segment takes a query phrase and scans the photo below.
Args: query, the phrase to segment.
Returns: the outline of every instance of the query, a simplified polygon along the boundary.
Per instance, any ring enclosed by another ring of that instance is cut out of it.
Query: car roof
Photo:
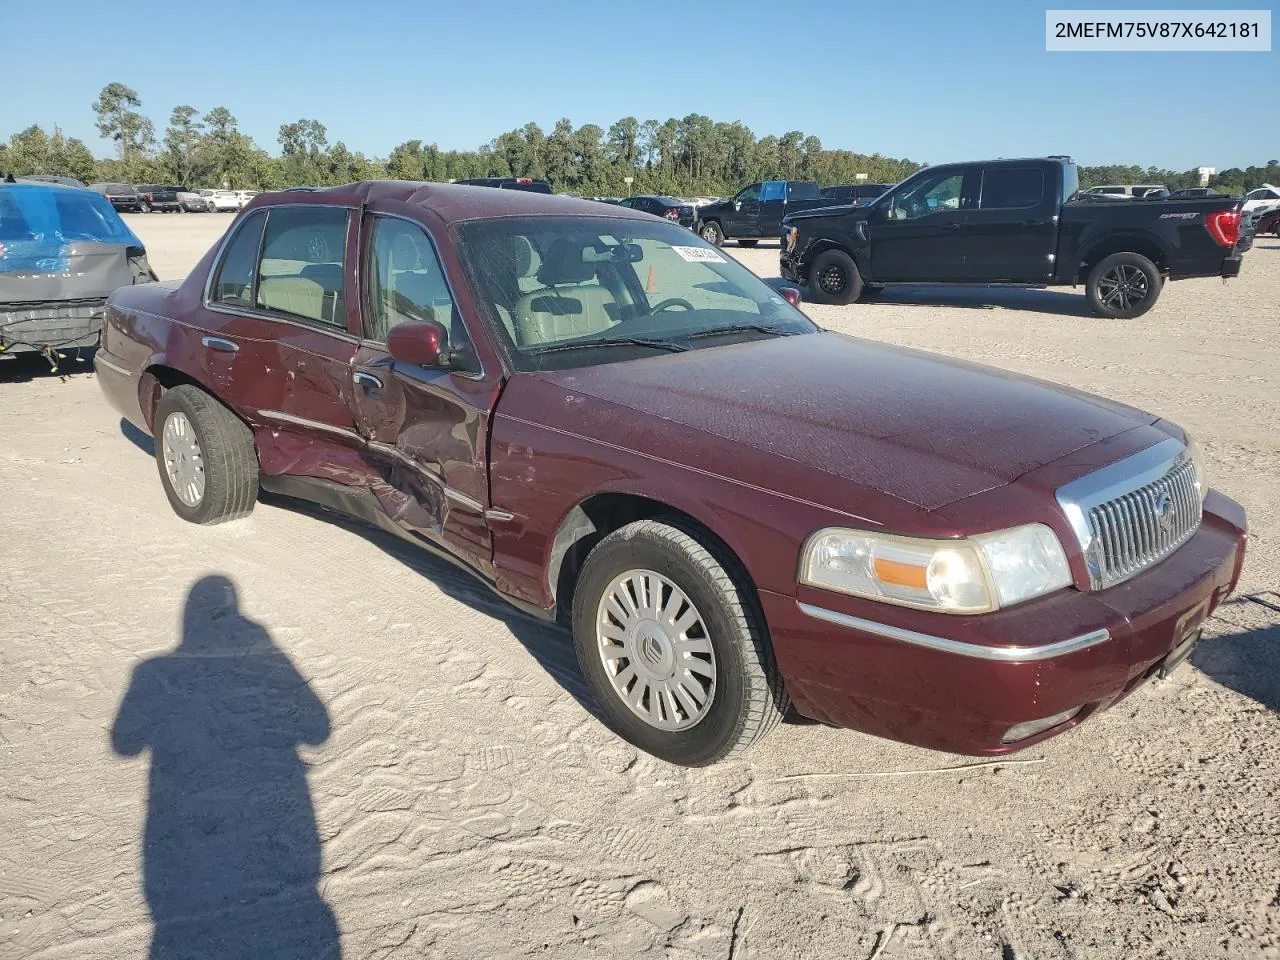
[[[515,216],[574,216],[646,219],[648,215],[621,207],[613,207],[606,211],[596,201],[516,190],[497,190],[487,187],[456,184],[390,180],[371,180],[305,191],[311,194],[331,198],[334,202],[356,205],[377,201],[396,201],[431,211],[447,223]],[[252,203],[253,207],[298,201],[299,191],[260,193]]]

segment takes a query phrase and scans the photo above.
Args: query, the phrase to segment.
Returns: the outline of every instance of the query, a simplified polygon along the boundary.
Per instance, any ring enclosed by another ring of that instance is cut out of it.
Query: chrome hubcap
[[[174,412],[166,419],[162,432],[162,453],[166,471],[171,487],[182,502],[189,507],[196,507],[201,501],[205,492],[206,476],[201,449],[192,424],[183,412]]]
[[[1123,310],[1127,310],[1147,297],[1149,290],[1147,276],[1135,266],[1117,265],[1102,276],[1099,281],[1099,297],[1105,305]]]
[[[717,230],[713,227],[705,227],[702,232],[702,237],[709,242],[714,243],[717,238]]]
[[[716,659],[703,618],[688,596],[668,578],[647,569],[628,570],[614,579],[605,590],[597,609],[597,643],[601,661],[615,693],[632,712],[655,728],[670,731],[686,730],[703,720],[713,702],[716,685]]]

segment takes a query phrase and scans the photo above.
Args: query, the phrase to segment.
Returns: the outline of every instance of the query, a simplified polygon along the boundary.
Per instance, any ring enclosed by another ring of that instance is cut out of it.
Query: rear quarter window
[[[816,183],[810,182],[790,182],[787,187],[787,199],[792,200],[807,200],[820,198],[820,192]]]
[[[223,253],[222,258],[217,266],[211,292],[211,300],[225,305],[250,308],[254,305],[253,292],[258,256],[266,215],[259,211],[243,222]]]
[[[1045,179],[1043,169],[1036,167],[998,167],[984,170],[980,209],[1010,209],[1036,207],[1043,202],[1045,195]]]

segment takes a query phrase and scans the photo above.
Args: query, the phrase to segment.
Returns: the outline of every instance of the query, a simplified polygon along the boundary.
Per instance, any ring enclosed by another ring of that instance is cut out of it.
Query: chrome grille
[[[1193,535],[1202,521],[1202,489],[1196,466],[1182,443],[1173,438],[1061,487],[1056,496],[1083,550],[1092,589],[1102,589],[1123,582],[1167,557]]]
[[[1160,479],[1094,507],[1088,511],[1088,521],[1096,544],[1100,586],[1108,586],[1125,580],[1170,554],[1196,531],[1201,521],[1201,501],[1194,463],[1186,459]]]

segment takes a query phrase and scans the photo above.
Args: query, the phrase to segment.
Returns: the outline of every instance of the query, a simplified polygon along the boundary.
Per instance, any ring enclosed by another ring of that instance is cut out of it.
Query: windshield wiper
[[[745,323],[718,327],[700,331],[685,335],[683,339],[691,339],[743,332],[757,332],[777,336],[788,336],[797,335],[800,331],[790,330],[766,324],[754,323]]]
[[[534,351],[535,356],[564,351],[605,346],[623,346],[628,345],[646,347],[674,352],[683,352],[689,348],[672,341],[634,337],[609,337],[555,344]]]

